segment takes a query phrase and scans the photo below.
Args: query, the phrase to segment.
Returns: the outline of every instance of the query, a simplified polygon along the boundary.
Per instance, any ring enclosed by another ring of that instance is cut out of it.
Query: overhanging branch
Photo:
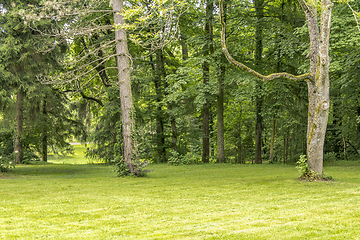
[[[228,51],[226,45],[226,39],[225,35],[226,29],[226,23],[224,22],[223,9],[223,1],[225,0],[219,0],[220,10],[220,20],[222,28],[221,31],[221,40],[222,50],[229,62],[235,66],[252,75],[262,80],[263,81],[268,81],[280,78],[284,78],[296,81],[314,81],[315,77],[314,74],[310,73],[310,72],[306,74],[300,75],[293,75],[285,72],[279,73],[274,73],[267,76],[263,75],[256,71],[239,62],[234,59],[233,58]]]
[[[67,90],[61,91],[57,90],[59,93],[63,93],[62,94],[71,92],[72,93],[81,93],[79,94],[83,97],[82,98],[93,101],[97,102],[99,105],[103,107],[104,105],[100,99],[98,99],[91,97],[85,95],[82,90],[78,89],[80,90]]]

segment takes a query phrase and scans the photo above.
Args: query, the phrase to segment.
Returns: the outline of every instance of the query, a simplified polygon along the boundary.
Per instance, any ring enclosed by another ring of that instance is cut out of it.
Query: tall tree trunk
[[[213,48],[212,44],[213,38],[212,32],[213,10],[213,0],[206,0],[206,13],[205,30],[205,34],[206,38],[203,51],[204,51],[204,57],[205,59],[203,65],[203,80],[204,86],[208,84],[210,76],[209,58],[209,54],[213,52]],[[202,115],[203,119],[203,142],[202,161],[205,163],[209,162],[210,146],[210,108],[209,93],[205,93],[206,102],[203,107]]]
[[[163,50],[160,49],[156,50],[156,74],[154,79],[156,95],[156,100],[158,105],[157,110],[156,116],[157,126],[157,151],[158,159],[162,162],[166,162],[165,140],[164,127],[164,114],[162,108],[161,102],[163,101],[162,77],[163,65],[162,51]]]
[[[225,80],[226,68],[225,66],[226,62],[226,58],[223,53],[220,58],[220,64],[218,76],[218,87],[217,108],[217,161],[220,162],[224,162],[225,160],[224,139],[224,118],[223,114],[224,110],[224,88],[223,84]],[[224,12],[224,21],[226,24],[227,5],[227,1],[225,1]]]
[[[209,107],[209,103],[208,99],[205,105],[204,105],[202,114],[203,120],[203,143],[202,158],[202,162],[207,163],[209,162],[210,146],[210,135],[209,120],[210,114]]]
[[[47,116],[46,105],[47,107],[46,95],[43,102],[43,107],[42,111],[44,122],[42,137],[42,161],[47,162],[47,144],[48,146],[47,139],[48,135],[47,130]]]
[[[221,66],[220,75],[218,78],[218,89],[217,110],[217,158],[218,162],[224,162],[225,160],[224,139],[224,114],[223,116],[224,108],[224,95],[223,84],[225,76],[225,66]],[[224,64],[223,59],[221,64]]]
[[[262,111],[263,99],[261,91],[262,91],[262,81],[257,80],[256,89],[256,109],[255,142],[255,164],[262,164],[261,148],[262,150],[262,120],[263,122],[262,115]],[[257,71],[261,70],[262,64],[262,58],[263,46],[262,42],[263,38],[263,31],[262,22],[264,17],[263,8],[264,0],[256,0],[254,1],[256,16],[255,42],[255,68]]]
[[[23,146],[22,142],[23,134],[23,107],[24,95],[24,91],[21,86],[18,90],[17,94],[16,111],[16,118],[15,139],[14,144],[15,160],[15,164],[21,164],[23,159]]]
[[[126,32],[123,26],[125,22],[121,14],[123,7],[123,0],[112,0],[112,4],[114,12],[115,35],[116,45],[117,63],[118,73],[118,77],[120,92],[121,111],[122,121],[122,125],[124,145],[124,162],[128,165],[129,169],[132,174],[134,173],[134,167],[133,169],[132,159],[134,155],[135,145],[132,137],[132,133],[134,130],[135,125],[134,120],[134,110],[132,94],[131,88],[130,71],[129,60],[130,56],[128,50]]]
[[[314,81],[308,81],[308,94],[309,102],[308,117],[307,140],[307,150],[309,167],[321,177],[323,173],[323,150],[330,105],[329,98],[329,66],[330,62],[329,53],[329,41],[331,21],[331,14],[333,3],[329,0],[321,0],[321,15],[320,32],[319,28],[316,9],[308,4],[305,0],[299,0],[300,3],[305,13],[309,31],[310,39],[310,52],[308,56],[310,59],[310,72],[315,75]]]

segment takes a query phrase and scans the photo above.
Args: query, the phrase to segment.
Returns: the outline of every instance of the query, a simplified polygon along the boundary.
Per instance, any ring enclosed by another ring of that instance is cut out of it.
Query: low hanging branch
[[[222,50],[229,62],[235,66],[256,77],[262,80],[263,81],[268,81],[280,78],[285,78],[296,81],[312,81],[316,80],[314,74],[310,73],[310,72],[306,74],[296,76],[285,72],[281,73],[274,73],[267,76],[263,75],[256,71],[239,62],[232,58],[232,57],[228,51],[226,45],[226,40],[225,36],[226,30],[226,24],[224,20],[223,8],[223,4],[224,0],[220,0],[219,2],[220,8],[220,20],[222,28],[221,31],[221,40]]]
[[[80,93],[83,98],[89,100],[97,102],[102,108],[104,105],[100,99],[97,99],[92,97],[86,96],[83,92],[83,91],[78,92]]]
[[[83,99],[85,99],[97,102],[102,108],[104,105],[100,99],[98,99],[91,97],[85,95],[82,90],[78,89],[79,90],[69,90],[61,91],[57,89],[54,90],[56,90],[60,93],[64,94],[65,93],[80,93],[80,95],[81,95]]]

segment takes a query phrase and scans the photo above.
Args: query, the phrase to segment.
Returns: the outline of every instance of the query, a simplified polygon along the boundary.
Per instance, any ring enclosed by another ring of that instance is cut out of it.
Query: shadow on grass
[[[83,164],[79,165],[71,164],[55,164],[47,163],[49,164],[19,165],[17,166],[6,173],[0,174],[0,179],[26,178],[37,177],[49,177],[72,178],[79,177],[83,178],[87,175],[91,176],[95,172],[105,168],[105,164]],[[105,171],[109,171],[108,169]]]

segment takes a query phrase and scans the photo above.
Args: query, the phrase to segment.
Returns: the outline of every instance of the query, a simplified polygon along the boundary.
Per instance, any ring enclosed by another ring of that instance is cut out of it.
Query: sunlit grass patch
[[[49,163],[60,164],[83,164],[94,163],[98,163],[101,161],[96,161],[86,158],[85,153],[87,147],[89,147],[89,145],[81,144],[75,144],[71,146],[74,148],[74,154],[72,155],[68,155],[64,156],[56,157],[53,155],[49,155],[48,157],[48,161]]]
[[[246,165],[212,164],[185,166],[149,165],[148,169],[156,169],[144,178],[117,178],[111,166],[91,164],[87,165],[54,164],[34,166],[18,166],[10,174],[12,178],[0,179],[0,239],[34,239],[38,238],[53,239],[360,239],[360,211],[358,207],[360,203],[360,163],[348,165],[333,164],[325,167],[325,171],[336,179],[331,182],[303,182],[298,180],[298,173],[294,166],[280,165]]]

